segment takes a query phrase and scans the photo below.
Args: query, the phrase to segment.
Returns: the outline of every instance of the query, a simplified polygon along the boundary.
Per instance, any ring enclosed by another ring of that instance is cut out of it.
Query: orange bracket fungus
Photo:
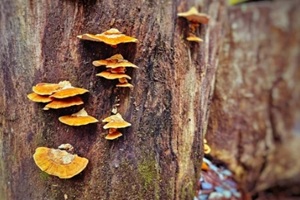
[[[29,99],[34,102],[41,103],[48,103],[52,101],[52,98],[48,95],[40,95],[33,92],[34,93],[31,93],[27,95],[28,99]]]
[[[106,68],[107,70],[97,74],[95,75],[103,77],[110,80],[114,79],[118,79],[119,80],[119,84],[115,85],[118,87],[128,87],[132,88],[133,86],[132,84],[128,83],[128,80],[126,79],[131,79],[131,77],[125,74],[126,70],[126,67],[138,68],[136,65],[124,59],[122,55],[120,54],[116,54],[111,57],[104,60],[97,60],[93,61],[93,65],[97,67],[100,66],[106,66]]]
[[[88,90],[83,88],[73,87],[69,81],[61,81],[60,83],[59,81],[60,89],[55,92],[50,96],[53,97],[57,99],[61,99],[71,97],[78,95],[84,94],[84,93],[88,92]]]
[[[92,35],[94,34],[85,34],[76,36],[80,39],[85,40],[87,40],[99,42],[103,42],[115,48],[118,44],[123,43],[128,43],[133,42],[135,43],[139,41],[136,38],[128,36],[124,34],[117,29],[116,28],[112,28],[100,34]]]
[[[104,60],[97,60],[93,61],[93,65],[97,67],[98,66],[106,66],[106,68],[113,68],[124,67],[128,67],[139,68],[134,64],[132,63],[127,60],[125,60],[121,54],[116,54],[112,56],[111,57]]]
[[[49,83],[38,83],[38,84],[32,87],[32,91],[37,94],[42,95],[50,95],[52,94],[60,88],[60,85],[59,84]]]
[[[57,176],[62,179],[66,179],[71,178],[76,175],[83,171],[86,167],[89,161],[86,158],[82,157],[77,156],[79,155],[69,153],[66,150],[56,149],[45,147],[38,147],[35,152],[33,156],[33,158],[37,166],[43,171],[51,175]]]
[[[98,121],[97,119],[93,117],[88,115],[84,108],[82,109],[76,113],[70,114],[72,115],[63,116],[59,117],[59,121],[65,124],[72,126],[79,126],[86,125],[92,123],[97,123]]]
[[[105,138],[109,140],[112,140],[117,138],[123,135],[116,129],[121,128],[125,128],[131,126],[131,124],[130,123],[125,121],[122,117],[121,114],[117,113],[118,114],[112,115],[102,120],[102,122],[106,122],[107,124],[102,128],[107,129],[109,129],[109,133]]]
[[[46,106],[42,109],[45,110],[54,109],[58,109],[65,108],[77,105],[82,105],[84,103],[82,99],[80,97],[76,96],[75,97],[71,97],[63,99],[53,99],[50,103],[46,104]]]
[[[189,23],[189,35],[186,39],[189,41],[194,42],[202,42],[203,40],[195,35],[197,27],[198,29],[199,24],[208,24],[210,18],[207,14],[201,13],[199,13],[197,9],[195,7],[191,7],[189,11],[181,13],[178,13],[177,17],[183,17],[187,19]]]

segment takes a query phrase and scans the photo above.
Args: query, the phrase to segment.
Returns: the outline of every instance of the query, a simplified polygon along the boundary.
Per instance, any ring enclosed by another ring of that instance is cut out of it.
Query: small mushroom
[[[110,130],[109,128],[109,133],[110,134],[106,135],[105,139],[109,140],[113,140],[118,138],[122,136],[122,133],[120,132],[115,128],[111,128]]]
[[[195,42],[202,42],[204,41],[200,38],[194,35],[192,35],[186,38],[188,41]]]
[[[98,76],[99,76],[110,80],[123,78],[130,79],[132,78],[126,74],[118,74],[112,73],[108,71],[104,71],[95,75]]]
[[[50,95],[52,94],[59,89],[60,89],[60,85],[59,84],[49,83],[38,83],[38,84],[32,87],[33,92],[40,95]]]
[[[187,12],[179,13],[178,12],[177,16],[186,18],[189,22],[196,24],[208,24],[210,18],[207,14],[201,13],[199,13],[197,9],[195,8],[197,7],[194,7],[190,8]]]
[[[116,47],[118,44],[123,43],[135,42],[134,43],[138,42],[138,40],[136,38],[128,36],[122,33],[117,29],[116,28],[112,28],[100,34],[92,35],[94,34],[85,34],[76,36],[80,39],[87,40],[89,40],[99,42],[103,42],[113,47]]]
[[[34,102],[43,103],[48,103],[52,101],[52,98],[48,95],[40,95],[35,93],[31,93],[27,95],[28,99],[29,99]]]
[[[112,115],[102,120],[102,122],[109,122],[102,128],[106,129],[111,128],[124,128],[132,125],[130,123],[125,121],[122,117],[121,114],[117,113],[118,114]]]
[[[77,156],[79,155],[68,153],[68,152],[64,150],[56,149],[45,147],[38,147],[35,152],[33,156],[33,158],[37,166],[43,171],[51,175],[57,176],[62,179],[66,179],[71,178],[76,175],[83,171],[86,167],[89,161],[86,158],[82,157]]]
[[[97,123],[98,121],[97,119],[89,115],[88,114],[85,110],[84,108],[82,109],[76,113],[70,114],[72,115],[63,116],[59,117],[59,121],[65,124],[72,126],[79,126],[86,125],[92,123]]]
[[[122,83],[116,84],[116,87],[126,87],[131,88],[135,87],[131,84],[127,82],[128,83]]]
[[[100,66],[106,66],[108,68],[128,67],[138,68],[139,67],[132,63],[127,60],[125,60],[121,54],[116,54],[112,56],[111,57],[104,60],[94,60],[92,64],[97,67]]]
[[[65,108],[77,105],[82,105],[84,103],[80,97],[76,96],[75,97],[71,97],[63,99],[53,99],[50,103],[46,104],[46,106],[42,109],[45,110],[54,109],[58,109]]]
[[[209,154],[211,151],[211,149],[209,145],[208,144],[204,144],[204,154]]]

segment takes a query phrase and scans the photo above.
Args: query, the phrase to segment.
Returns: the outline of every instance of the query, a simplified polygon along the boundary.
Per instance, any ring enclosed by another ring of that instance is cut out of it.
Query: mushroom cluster
[[[76,175],[83,171],[86,167],[89,161],[85,158],[83,157],[79,157],[78,155],[67,152],[66,149],[71,150],[74,148],[69,144],[64,144],[59,147],[59,149],[55,149],[46,147],[38,147],[35,152],[33,156],[33,158],[37,166],[43,171],[51,175],[57,176],[62,179],[66,179],[71,178]]]
[[[77,87],[73,87],[69,81],[62,81],[58,83],[39,83],[32,87],[33,93],[28,94],[27,97],[31,100],[35,102],[43,103],[47,103],[43,109],[43,110],[56,109],[66,108],[77,105],[81,105],[85,102],[77,95],[80,95],[88,92],[87,89]],[[78,112],[70,115],[64,116],[59,117],[59,121],[65,124],[72,126],[79,126],[99,122],[96,118],[88,115],[84,108]]]
[[[201,13],[199,13],[197,9],[194,7],[190,8],[187,12],[179,13],[178,13],[177,17],[183,17],[187,19],[189,23],[189,33],[187,38],[185,38],[189,41],[194,42],[202,42],[203,40],[199,37],[196,36],[196,31],[200,24],[208,24],[210,18],[207,14]]]
[[[33,93],[28,94],[27,97],[32,101],[42,103],[47,103],[43,109],[43,110],[56,109],[65,108],[77,105],[81,105],[85,102],[78,96],[85,93],[89,91],[83,88],[73,87],[69,81],[62,81],[58,83],[39,83],[32,87],[32,89]]]
[[[108,134],[105,138],[105,139],[109,140],[113,140],[122,136],[122,133],[118,131],[118,128],[125,128],[131,126],[131,124],[130,123],[125,121],[121,115],[122,114],[117,113],[115,114],[110,116],[102,120],[102,122],[108,123],[102,128],[106,129],[109,129]]]
[[[111,57],[104,60],[96,60],[92,63],[95,67],[102,66],[106,66],[106,71],[96,74],[96,76],[99,76],[110,80],[117,79],[118,79],[119,83],[115,86],[117,87],[128,87],[132,88],[134,86],[127,81],[131,79],[132,78],[128,75],[124,73],[126,73],[126,69],[127,67],[138,68],[135,64],[132,63],[127,60],[125,60],[121,54],[116,54],[112,56]]]

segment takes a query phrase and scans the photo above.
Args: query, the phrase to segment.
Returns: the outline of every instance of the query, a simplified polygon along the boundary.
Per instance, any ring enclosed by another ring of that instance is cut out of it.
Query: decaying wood
[[[299,103],[300,95],[300,72],[299,68],[300,58],[300,24],[299,1],[276,1],[274,2],[255,2],[231,8],[228,12],[227,19],[228,23],[224,28],[224,40],[220,49],[219,64],[216,79],[216,85],[210,112],[209,127],[206,136],[212,147],[212,155],[226,162],[235,172],[239,179],[252,194],[274,187],[293,188],[293,192],[299,194],[300,162],[299,157],[300,131],[299,127],[300,121]]]
[[[207,116],[207,105],[216,66],[215,58],[218,46],[216,42],[220,33],[220,26],[215,19],[209,28],[203,27],[200,34],[206,38],[202,45],[190,44],[184,39],[188,26],[186,21],[177,18],[177,11],[186,11],[194,2],[178,1],[146,1],[132,0],[122,4],[117,1],[55,1],[39,2],[15,0],[5,1],[0,5],[1,17],[1,82],[0,86],[3,93],[0,99],[1,126],[0,139],[1,158],[0,163],[0,189],[3,199],[61,199],[65,196],[71,199],[189,199],[193,197],[200,166],[203,124]],[[75,109],[59,111],[54,110],[42,111],[43,106],[29,101],[26,97],[34,84],[41,82],[50,82],[55,83],[62,80],[68,80],[75,86],[86,88],[90,91],[88,95],[84,95],[85,107],[89,114],[100,120],[109,116],[116,99],[120,99],[118,110],[133,126],[123,131],[124,137],[115,141],[108,141],[104,139],[106,132],[100,123],[83,127],[69,127],[60,123],[57,118],[62,115],[73,113]],[[56,147],[63,143],[69,143],[73,145],[77,154],[88,158],[90,162],[84,172],[68,181],[48,176],[36,167],[32,158],[35,148],[39,146]],[[98,71],[91,64],[93,60],[105,59],[119,52],[128,60],[140,67],[129,71],[132,78],[131,83],[135,86],[133,90],[115,88],[115,83],[95,76]],[[114,27],[127,34],[138,38],[139,44],[121,44],[115,49],[102,43],[84,42],[78,40],[75,36],[85,33],[100,33]],[[211,12],[213,19],[217,17],[220,3],[203,5],[203,10]]]

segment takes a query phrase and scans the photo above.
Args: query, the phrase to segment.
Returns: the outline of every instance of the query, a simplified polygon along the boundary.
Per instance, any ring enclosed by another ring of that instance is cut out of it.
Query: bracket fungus
[[[189,41],[194,42],[202,42],[203,40],[195,35],[197,27],[198,29],[199,24],[208,24],[210,18],[207,14],[201,13],[200,14],[196,8],[197,7],[192,7],[186,12],[178,13],[177,15],[178,17],[182,17],[187,19],[189,23],[189,35],[186,39]]]
[[[120,83],[115,86],[119,87],[128,87],[132,88],[133,86],[132,84],[128,83],[127,79],[131,80],[131,77],[125,74],[126,70],[126,67],[138,68],[136,65],[124,59],[122,55],[120,54],[116,54],[112,56],[111,57],[104,60],[97,60],[93,61],[93,65],[97,67],[100,66],[106,66],[107,70],[100,73],[96,74],[96,76],[100,76],[110,80],[114,79],[118,79]]]
[[[60,90],[60,86],[59,84],[51,83],[40,83],[36,84],[36,85],[32,87],[32,91],[37,94],[42,95],[50,95],[57,91],[59,88]]]
[[[112,140],[117,138],[123,135],[116,129],[121,128],[125,128],[131,126],[131,124],[129,122],[125,121],[121,115],[122,114],[117,113],[117,114],[112,115],[102,120],[102,122],[106,122],[107,124],[102,127],[105,129],[109,129],[109,133],[105,138],[109,140]]]
[[[55,92],[50,96],[53,97],[57,99],[61,99],[71,97],[78,95],[84,94],[84,93],[88,92],[88,90],[83,88],[73,87],[69,81],[61,81],[60,83],[59,81],[60,89]]]
[[[34,93],[31,93],[27,95],[28,99],[34,102],[41,103],[48,103],[52,101],[52,98],[48,95],[40,95],[33,92]]]
[[[58,109],[65,108],[77,105],[82,105],[84,103],[82,99],[80,97],[76,96],[75,97],[71,97],[63,99],[53,99],[50,103],[46,104],[44,108],[42,109],[45,110],[54,109]]]
[[[120,132],[115,128],[111,128],[110,130],[109,128],[109,132],[108,135],[105,136],[105,139],[109,140],[113,140],[118,138],[122,136],[122,133]]]
[[[42,103],[49,103],[42,109],[44,110],[55,109],[65,108],[70,107],[76,105],[80,105],[84,103],[81,98],[77,96],[85,93],[89,91],[83,88],[73,87],[69,81],[62,81],[58,83],[39,83],[32,87],[33,93],[28,94],[27,97],[32,101]]]
[[[62,179],[66,179],[71,178],[76,175],[83,171],[86,167],[89,161],[86,158],[82,157],[77,156],[79,155],[69,153],[66,150],[56,149],[45,147],[38,147],[35,151],[33,158],[37,166],[43,171],[51,175],[57,176]]]
[[[59,121],[65,124],[72,126],[79,126],[86,125],[92,123],[97,123],[98,121],[97,119],[89,115],[88,114],[84,108],[79,111],[70,115],[63,116],[59,117]]]
[[[111,68],[126,67],[130,67],[137,68],[139,67],[132,63],[127,60],[125,60],[121,54],[116,54],[112,56],[111,57],[104,60],[96,60],[92,62],[93,65],[97,67],[100,66],[106,66],[106,68]]]
[[[90,34],[84,34],[76,36],[80,39],[85,40],[87,40],[99,42],[103,42],[115,48],[118,44],[123,43],[128,43],[133,42],[135,43],[139,41],[136,38],[128,36],[124,34],[117,29],[116,28],[112,28],[100,34],[94,34],[96,35]]]

